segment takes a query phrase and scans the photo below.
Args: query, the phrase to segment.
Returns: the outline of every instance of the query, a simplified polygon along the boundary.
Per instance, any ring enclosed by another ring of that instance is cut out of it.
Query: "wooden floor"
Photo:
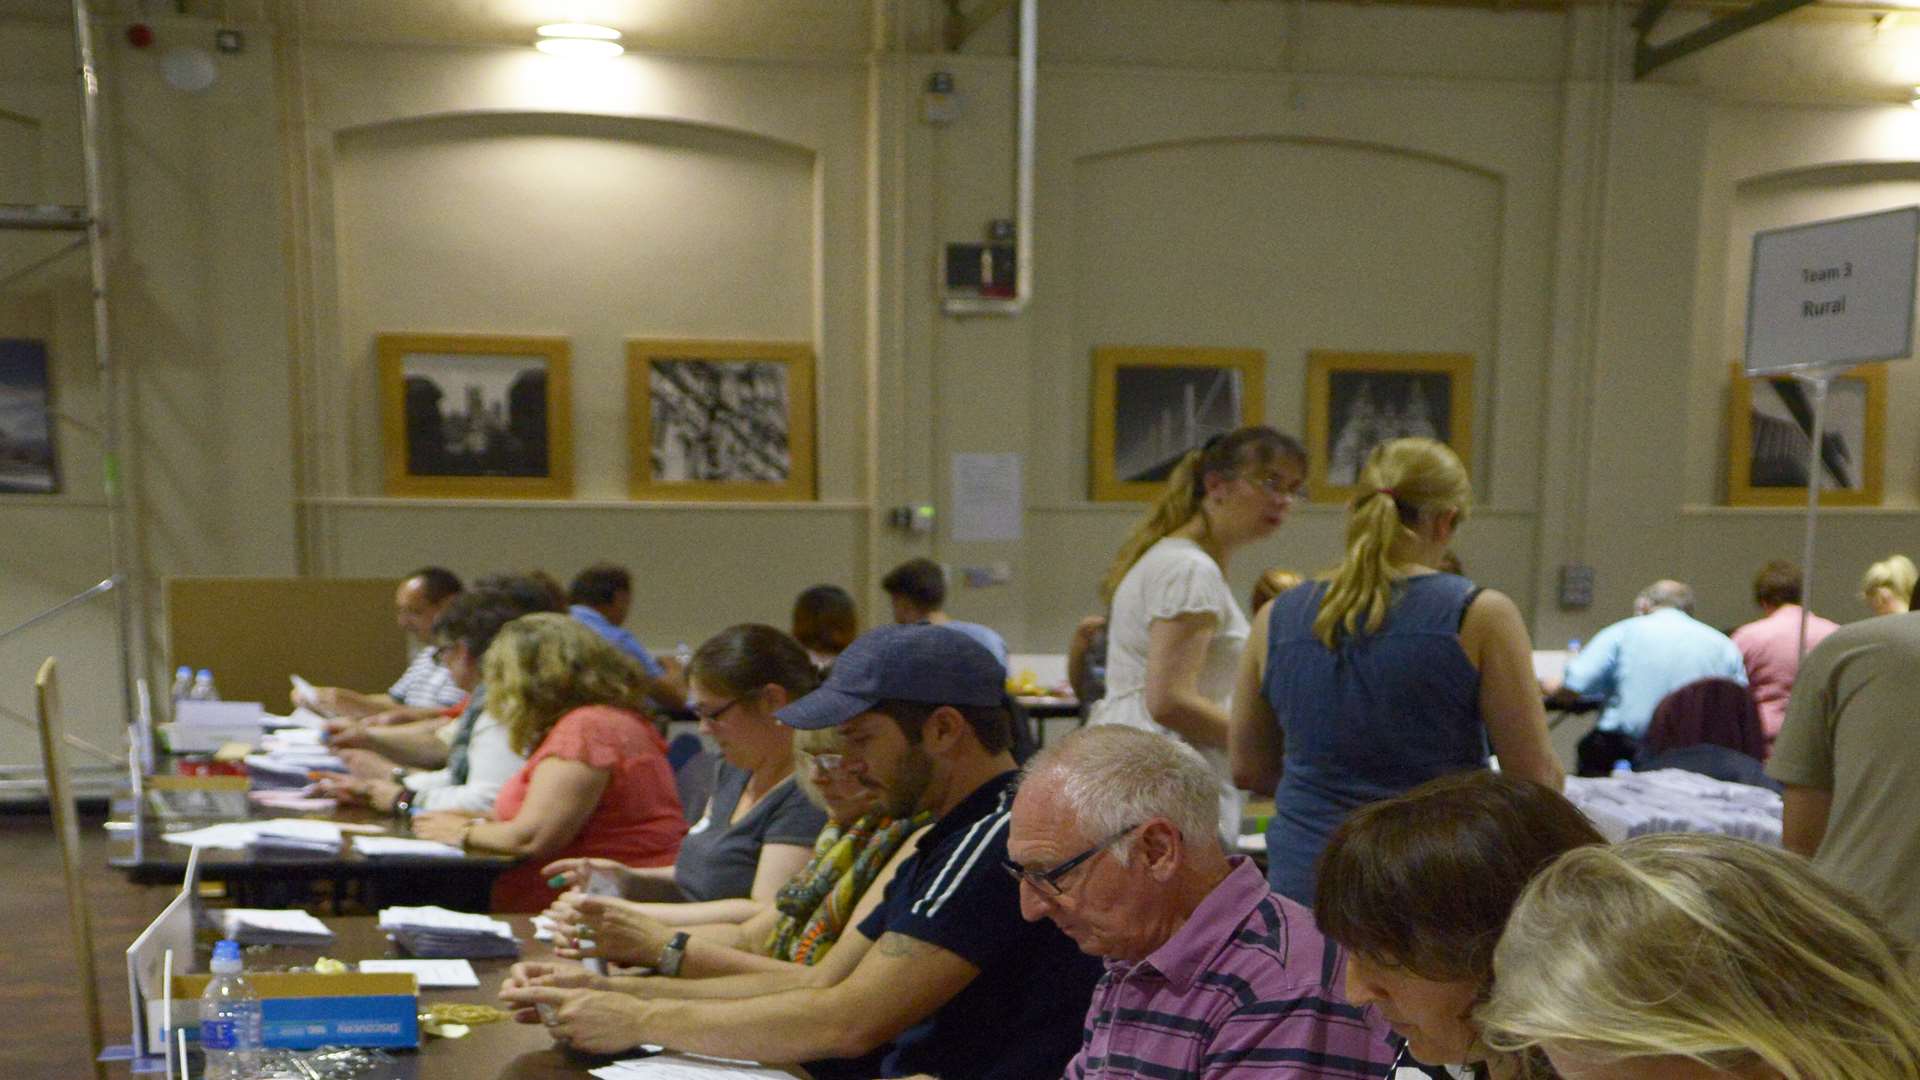
[[[8,1017],[11,1034],[0,1042],[0,1078],[89,1077],[91,1052],[80,985],[77,975],[59,854],[49,816],[43,811],[0,810],[0,999],[0,1014]],[[126,1043],[131,1039],[124,949],[177,891],[177,886],[135,886],[106,866],[107,844],[98,809],[83,818],[81,832],[87,892],[92,910],[97,970],[107,1044]]]

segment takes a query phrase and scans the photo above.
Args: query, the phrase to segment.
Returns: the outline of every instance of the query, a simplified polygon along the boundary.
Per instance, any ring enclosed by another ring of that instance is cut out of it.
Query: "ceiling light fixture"
[[[572,57],[611,57],[620,55],[625,51],[619,43],[621,33],[613,28],[587,23],[556,23],[539,26],[537,32],[540,38],[534,45],[539,51],[553,55]]]

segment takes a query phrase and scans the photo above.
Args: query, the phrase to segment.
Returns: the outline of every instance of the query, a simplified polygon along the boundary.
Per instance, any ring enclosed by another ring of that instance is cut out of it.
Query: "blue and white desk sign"
[[[1744,366],[1748,375],[1784,374],[1851,367],[1861,363],[1908,358],[1912,353],[1916,290],[1916,245],[1920,240],[1920,205],[1757,232],[1754,236]]]

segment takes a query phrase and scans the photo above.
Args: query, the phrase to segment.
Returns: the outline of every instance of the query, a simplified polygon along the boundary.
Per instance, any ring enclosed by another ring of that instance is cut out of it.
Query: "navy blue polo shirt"
[[[1020,914],[1019,884],[1002,868],[1016,771],[1009,771],[987,782],[931,826],[885,890],[882,902],[858,928],[872,941],[891,931],[947,949],[979,968],[979,975],[943,1007],[899,1036],[882,1060],[880,1076],[903,1076],[925,1072],[950,1080],[1028,1080],[1060,1076],[1080,1045],[1084,1017],[1104,964],[1081,950],[1049,921],[1027,922]]]

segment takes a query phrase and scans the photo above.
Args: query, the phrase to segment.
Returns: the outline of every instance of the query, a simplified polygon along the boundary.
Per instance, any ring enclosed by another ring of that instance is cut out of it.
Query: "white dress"
[[[1214,631],[1196,684],[1199,692],[1225,710],[1229,707],[1240,658],[1251,626],[1229,588],[1218,565],[1199,545],[1189,539],[1168,537],[1157,542],[1128,571],[1114,595],[1108,624],[1107,695],[1092,706],[1090,724],[1121,724],[1172,735],[1149,714],[1144,696],[1151,622],[1203,611],[1215,617]],[[1220,821],[1223,837],[1230,841],[1239,833],[1244,796],[1233,786],[1225,747],[1196,747],[1218,774],[1221,793]]]

